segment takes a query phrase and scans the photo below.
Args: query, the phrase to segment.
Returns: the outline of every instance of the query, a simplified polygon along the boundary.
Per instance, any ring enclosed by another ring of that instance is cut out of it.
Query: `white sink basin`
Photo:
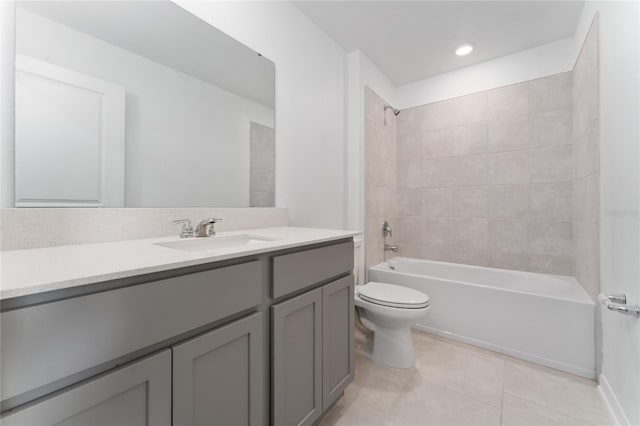
[[[246,234],[227,236],[220,237],[216,236],[209,237],[193,238],[162,243],[153,243],[156,245],[177,250],[192,252],[193,251],[209,251],[239,247],[246,247],[278,240],[281,238],[277,238]]]

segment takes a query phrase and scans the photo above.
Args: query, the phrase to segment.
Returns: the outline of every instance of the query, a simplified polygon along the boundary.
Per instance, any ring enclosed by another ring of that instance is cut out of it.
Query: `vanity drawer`
[[[277,298],[343,274],[352,272],[354,256],[353,241],[343,243],[272,257],[272,297]]]
[[[260,304],[262,299],[262,268],[260,260],[184,275],[19,309],[3,312],[0,317],[2,335],[1,380],[3,400],[55,382],[60,385],[71,376],[175,337]]]

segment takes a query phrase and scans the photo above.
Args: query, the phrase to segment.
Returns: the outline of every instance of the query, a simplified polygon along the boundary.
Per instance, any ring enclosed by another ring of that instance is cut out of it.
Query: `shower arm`
[[[384,123],[385,127],[387,124],[386,113],[387,109],[391,109],[394,115],[397,116],[399,115],[401,111],[398,109],[394,108],[387,104],[385,104],[383,109]]]

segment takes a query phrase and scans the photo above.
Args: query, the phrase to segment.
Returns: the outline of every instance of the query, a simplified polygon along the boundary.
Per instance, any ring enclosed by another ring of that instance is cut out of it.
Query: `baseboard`
[[[594,370],[588,370],[575,365],[571,365],[545,358],[487,342],[481,340],[475,339],[422,325],[416,324],[414,328],[422,331],[483,348],[504,354],[527,361],[566,372],[592,380],[596,377]]]
[[[604,375],[599,375],[599,384],[597,388],[605,406],[611,418],[613,425],[618,426],[631,426],[631,424],[606,378]]]

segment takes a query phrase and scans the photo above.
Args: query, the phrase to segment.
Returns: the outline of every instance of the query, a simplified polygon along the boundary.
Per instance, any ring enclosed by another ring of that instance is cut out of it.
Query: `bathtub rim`
[[[513,293],[572,302],[586,305],[596,307],[596,304],[575,277],[570,276],[549,274],[525,271],[513,270],[498,268],[464,264],[433,260],[414,258],[403,256],[397,256],[367,268],[367,273],[370,268],[378,271],[432,279],[442,281],[455,283],[461,285],[467,285],[499,291],[505,291]],[[544,276],[559,279],[573,285],[575,284],[581,293],[581,299],[563,297],[537,292],[530,292],[503,287],[499,287],[459,280],[455,280],[447,279],[430,275],[425,275],[393,270],[389,267],[389,260],[397,260],[401,261],[405,260],[446,265],[471,269],[489,269],[497,271],[504,271],[512,273],[529,274]]]

